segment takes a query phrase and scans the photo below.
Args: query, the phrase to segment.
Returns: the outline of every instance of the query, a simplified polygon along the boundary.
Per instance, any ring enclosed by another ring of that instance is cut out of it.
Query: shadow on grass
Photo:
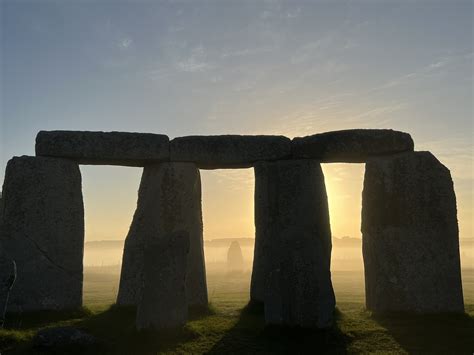
[[[40,328],[44,326],[55,327],[63,320],[68,319],[68,325],[82,330],[98,339],[96,344],[82,346],[74,345],[57,347],[46,352],[50,354],[152,354],[162,351],[173,350],[181,343],[189,341],[197,336],[186,326],[182,328],[163,331],[136,331],[135,326],[135,319],[136,311],[135,307],[112,306],[103,312],[95,314],[90,313],[84,314],[82,319],[71,320],[66,314],[59,314],[55,312],[34,313],[28,314],[29,326]],[[42,354],[46,353],[34,348],[31,336],[26,341],[13,344],[6,343],[2,350],[10,350],[11,354]],[[195,313],[197,317],[204,310],[196,310]],[[74,318],[81,313],[73,313]],[[18,330],[11,330],[17,333]]]
[[[52,323],[56,323],[64,321],[70,321],[76,319],[80,319],[91,316],[92,312],[86,307],[80,307],[82,308],[59,311],[41,311],[21,313],[6,313],[4,328],[14,330],[27,330],[40,328],[48,325]]]
[[[188,309],[188,321],[197,320],[202,319],[208,316],[215,315],[217,312],[213,305],[211,304],[206,305],[208,306],[190,306]]]
[[[89,349],[89,353],[93,350],[97,353],[144,354],[150,354],[175,349],[178,344],[194,339],[197,335],[187,327],[166,330],[154,331],[137,331],[135,328],[135,321],[136,311],[135,307],[112,306],[106,311],[90,317],[77,325],[96,337],[101,342],[93,349]],[[194,310],[194,315],[197,317],[204,312],[204,309]]]
[[[242,311],[240,316],[234,327],[224,335],[220,341],[214,345],[208,354],[239,353],[257,353],[288,354],[295,353],[299,354],[314,353],[338,353],[343,354],[347,352],[347,346],[351,340],[348,336],[344,335],[337,325],[337,321],[333,327],[325,329],[309,329],[274,326],[269,327],[265,325],[263,313],[263,305],[256,303],[249,303]],[[336,318],[340,317],[340,313],[336,311]]]
[[[67,325],[80,329],[98,339],[96,344],[80,346],[76,345],[66,345],[49,350],[47,354],[155,354],[159,352],[173,352],[185,349],[192,353],[201,353],[206,350],[198,344],[193,344],[195,340],[210,341],[215,335],[216,324],[224,319],[226,323],[229,318],[218,316],[212,307],[195,309],[190,310],[190,318],[197,320],[201,328],[187,324],[184,328],[165,331],[135,331],[135,315],[137,310],[133,307],[114,306],[97,314],[82,310],[86,313],[71,313],[74,319],[68,318],[64,312],[43,314],[36,313],[28,315],[28,323],[31,328],[26,339],[12,343],[6,336],[3,350],[10,354],[45,354],[33,347],[32,337],[36,327]],[[345,353],[349,338],[342,333],[337,326],[322,330],[311,330],[295,328],[265,327],[262,304],[249,304],[242,310],[238,319],[230,328],[223,329],[219,339],[207,353],[214,354],[231,353],[316,353]],[[336,318],[340,317],[340,313],[336,313]],[[210,333],[212,338],[206,340]],[[25,332],[17,335],[24,336]]]
[[[389,332],[394,339],[398,342],[403,349],[410,353],[428,353],[451,354],[471,354],[474,350],[474,318],[466,314],[439,314],[427,315],[397,314],[379,315],[375,314],[371,317]]]

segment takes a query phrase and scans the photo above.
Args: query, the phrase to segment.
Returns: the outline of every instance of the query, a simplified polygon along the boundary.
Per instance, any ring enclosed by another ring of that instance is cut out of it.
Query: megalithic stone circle
[[[186,277],[186,292],[189,306],[207,306],[208,301],[204,259],[200,172],[193,163],[159,163],[145,167],[141,181],[136,211],[128,234],[125,243],[120,284],[117,303],[123,305],[136,305],[140,297],[140,292],[143,279],[145,239],[153,240],[153,236],[165,236],[181,231],[187,232],[189,236],[188,270]]]
[[[83,264],[84,228],[84,214],[81,187],[81,175],[77,163],[64,159],[22,156],[11,159],[7,165],[3,187],[2,206],[2,220],[0,234],[0,248],[4,254],[16,262],[17,274],[15,285],[11,291],[8,306],[8,311],[15,312],[70,309],[82,306]]]
[[[366,162],[362,212],[363,251],[365,270],[367,308],[374,312],[460,312],[464,310],[459,257],[459,235],[454,188],[449,171],[430,152],[415,152],[411,135],[400,131],[373,129],[357,129],[322,133],[291,139],[281,136],[199,136],[179,137],[170,141],[167,136],[147,133],[67,131],[40,131],[36,140],[36,157],[15,157],[8,162],[0,205],[0,250],[7,260],[15,260],[17,268],[17,279],[10,295],[8,310],[14,312],[76,308],[82,304],[82,268],[84,233],[84,215],[79,164],[122,165],[144,167],[136,211],[125,243],[118,303],[137,305],[144,299],[153,300],[142,304],[154,306],[153,299],[165,296],[160,285],[148,284],[147,298],[143,292],[146,279],[153,279],[164,264],[153,264],[145,271],[148,250],[145,241],[167,240],[172,236],[188,234],[189,252],[186,257],[185,294],[188,306],[204,306],[208,303],[203,248],[200,169],[255,167],[255,216],[256,234],[254,264],[251,283],[251,301],[264,302],[266,323],[323,327],[331,323],[334,300],[329,271],[331,249],[329,220],[324,182],[319,162]],[[183,256],[174,246],[181,245],[177,236],[176,244],[159,251],[156,244],[150,243],[150,255],[162,254],[171,264]],[[166,282],[177,286],[181,281],[169,277]],[[185,313],[180,313],[175,323],[181,323]],[[151,323],[161,326],[157,317]]]
[[[291,161],[263,162],[257,164],[255,168],[256,189],[255,194],[255,206],[256,244],[252,285],[252,296],[261,297],[263,285],[263,296],[265,319],[266,323],[279,325],[323,328],[332,325],[335,305],[335,299],[331,281],[330,269],[331,247],[331,236],[327,198],[323,174],[319,163],[312,160],[295,160]]]
[[[363,251],[365,270],[366,308],[377,313],[400,312],[432,313],[445,312],[464,312],[463,297],[461,280],[456,200],[450,173],[430,152],[410,152],[387,158],[370,160],[366,165],[362,203],[362,217]]]

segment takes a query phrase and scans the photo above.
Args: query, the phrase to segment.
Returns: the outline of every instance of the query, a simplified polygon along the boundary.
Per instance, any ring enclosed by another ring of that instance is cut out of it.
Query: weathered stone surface
[[[407,151],[413,151],[414,145],[412,138],[408,133],[385,129],[353,129],[347,130],[335,131],[312,135],[311,136],[294,138],[292,142],[292,153],[294,158],[311,158],[316,159],[322,162],[339,162],[360,163],[364,162],[370,157],[397,153]]]
[[[319,163],[311,160],[269,162],[258,163],[255,167],[255,211],[256,241],[251,296],[253,301],[264,301],[265,319],[267,324],[309,327],[326,327],[332,323],[335,302],[330,273],[331,239],[328,206],[323,174]]]
[[[201,185],[199,171],[194,164],[186,163],[161,163],[145,167],[141,181],[136,211],[125,243],[120,284],[117,303],[124,305],[136,305],[139,299],[143,276],[144,244],[149,235],[168,235],[181,231],[189,232],[190,250],[188,256],[187,290],[188,304],[192,306],[207,306],[208,302],[204,260],[201,197]]]
[[[136,322],[137,329],[153,329],[174,328],[182,326],[187,322],[188,309],[185,283],[187,268],[187,257],[189,250],[189,236],[187,232],[177,232],[166,236],[162,234],[146,235],[152,239],[145,241],[143,283],[141,297],[138,303]]]
[[[32,342],[34,347],[43,350],[59,350],[64,347],[70,346],[79,347],[92,345],[97,342],[97,339],[93,336],[79,329],[72,327],[54,327],[50,328],[45,328],[38,331]]]
[[[449,170],[445,167],[429,152],[411,152],[392,157],[369,160],[366,166],[362,206],[363,251],[365,268],[366,308],[375,312],[416,312],[420,313],[441,312],[463,312],[463,298],[461,281],[456,201],[453,185]]]
[[[8,311],[8,306],[9,296],[15,280],[16,278],[16,265],[15,261],[5,255],[0,251],[0,328],[3,327],[6,312]]]
[[[177,161],[194,162],[199,168],[208,169],[231,168],[247,168],[253,166],[255,162],[262,160],[275,160],[289,157],[291,153],[291,142],[288,138],[281,136],[253,136],[223,135],[221,136],[191,136],[175,138],[170,143],[170,161]]]
[[[43,310],[58,310],[78,307],[82,305],[82,292],[84,228],[84,216],[81,186],[81,175],[77,163],[62,159],[24,156],[15,157],[8,162],[3,189],[3,217],[0,233],[0,250],[17,263],[17,277],[14,288],[11,290],[8,310],[13,312]]]
[[[82,164],[122,165],[129,166],[143,166],[147,164],[169,160],[169,138],[164,135],[145,133],[107,132],[75,131],[40,131],[36,138],[36,155],[73,159]]]

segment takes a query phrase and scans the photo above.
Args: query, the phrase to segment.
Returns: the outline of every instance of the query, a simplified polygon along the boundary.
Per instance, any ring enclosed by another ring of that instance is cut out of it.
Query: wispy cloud
[[[433,59],[431,62],[423,66],[418,69],[406,74],[388,80],[380,85],[373,88],[367,91],[366,93],[372,93],[378,91],[380,91],[398,86],[405,85],[411,82],[415,81],[419,79],[428,77],[437,73],[444,68],[460,59],[468,59],[470,54],[461,54],[457,55],[445,56]]]
[[[124,37],[119,40],[117,44],[118,48],[123,49],[121,50],[126,50],[130,48],[133,42],[133,40],[129,37]]]
[[[202,46],[199,46],[192,49],[191,53],[188,57],[181,60],[176,63],[176,67],[179,71],[183,72],[192,73],[203,72],[208,70],[212,68],[212,65],[206,61],[207,56]]]
[[[154,81],[158,81],[166,78],[170,76],[174,72],[168,68],[157,68],[159,69],[155,69],[148,71],[147,75],[149,78],[150,79]]]
[[[292,19],[299,17],[301,13],[301,9],[299,6],[297,9],[291,10],[286,13],[286,17]]]
[[[177,65],[178,70],[185,72],[193,73],[206,71],[207,70],[211,68],[211,67],[208,63],[204,62],[200,62],[198,61],[194,58],[188,58],[188,59],[178,62]]]
[[[262,46],[260,47],[251,48],[247,48],[232,50],[225,50],[221,53],[220,57],[224,59],[226,58],[243,57],[254,55],[262,53],[269,52],[275,49],[275,46]]]

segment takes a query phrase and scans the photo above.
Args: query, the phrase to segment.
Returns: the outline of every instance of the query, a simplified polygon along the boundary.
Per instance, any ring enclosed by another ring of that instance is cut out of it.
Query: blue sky
[[[453,172],[458,198],[461,237],[472,237],[473,203],[473,1],[127,1],[22,1],[2,0],[1,5],[1,66],[0,177],[2,181],[6,163],[13,155],[34,154],[34,137],[40,129],[113,130],[165,133],[172,137],[191,134],[284,134],[290,137],[346,128],[392,128],[412,133],[417,150],[430,150]],[[84,189],[89,226],[99,223],[92,213],[105,220],[126,220],[114,234],[126,232],[133,210],[140,173],[138,169],[83,167]],[[252,233],[251,217],[252,171],[204,172],[205,216],[223,209],[227,211],[208,224],[213,237],[233,232],[219,227],[225,221],[239,235]],[[363,169],[351,166],[328,166],[326,178],[334,193],[359,203]],[[340,231],[333,217],[333,233],[355,235],[359,220]],[[125,206],[112,217],[99,214],[113,205]],[[106,232],[99,227],[92,238],[110,238]],[[236,204],[227,204],[228,198],[235,198]],[[341,217],[350,212],[340,207]]]

